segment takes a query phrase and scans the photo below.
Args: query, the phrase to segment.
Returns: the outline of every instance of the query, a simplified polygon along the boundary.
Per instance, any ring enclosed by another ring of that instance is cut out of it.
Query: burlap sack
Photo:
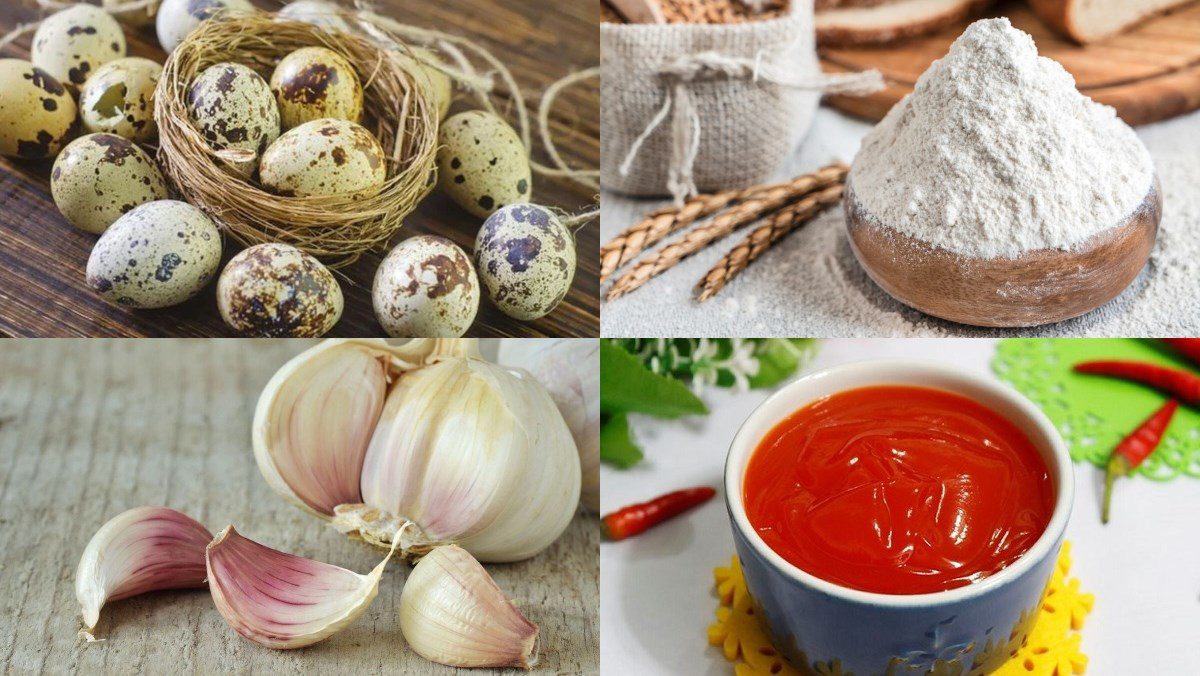
[[[809,129],[822,90],[855,91],[882,85],[878,77],[822,77],[815,52],[811,0],[793,0],[791,14],[782,18],[726,25],[670,24],[601,24],[601,183],[604,188],[627,194],[651,196],[673,195],[678,201],[698,191],[709,192],[761,183],[778,168]]]

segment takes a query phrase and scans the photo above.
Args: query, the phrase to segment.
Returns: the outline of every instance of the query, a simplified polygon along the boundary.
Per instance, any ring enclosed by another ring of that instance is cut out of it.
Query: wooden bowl
[[[1121,224],[1097,234],[1074,251],[1048,249],[1031,251],[1010,259],[988,259],[968,257],[935,247],[897,231],[873,218],[855,198],[852,186],[847,182],[844,204],[849,240],[854,254],[869,276],[896,300],[932,316],[964,324],[988,327],[1014,327],[1035,326],[1061,321],[1087,313],[1117,296],[1135,279],[1147,261],[1154,244],[1162,211],[1162,195],[1156,175],[1144,200]]]

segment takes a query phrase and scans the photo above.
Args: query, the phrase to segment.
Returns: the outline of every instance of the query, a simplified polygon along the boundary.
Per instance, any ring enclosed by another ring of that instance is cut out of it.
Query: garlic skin
[[[164,507],[144,506],[128,510],[109,520],[99,529],[86,546],[76,571],[75,589],[88,639],[94,640],[92,634],[98,621],[101,608],[107,603],[154,590],[197,588],[205,586],[205,548],[213,536],[205,527],[183,513]]]
[[[454,667],[516,667],[528,669],[536,664],[538,627],[527,619],[503,593],[483,567],[462,548],[452,545],[435,548],[414,567],[403,588],[399,611],[401,630],[410,647],[426,659]]]
[[[346,532],[383,547],[392,544],[392,534],[407,524],[405,542],[398,543],[405,557],[419,557],[439,544],[457,543],[482,560],[496,562],[523,560],[541,551],[559,536],[572,518],[580,489],[580,466],[571,433],[544,387],[526,372],[506,369],[483,360],[473,339],[415,340],[397,347],[383,341],[328,340],[294,358],[271,379],[258,402],[253,429],[254,452],[261,472],[275,491]]]
[[[582,473],[581,504],[594,513],[599,513],[600,487],[600,456],[599,433],[600,426],[599,339],[505,339],[500,343],[499,360],[502,364],[526,369],[545,386],[570,429],[578,450]]]
[[[210,591],[219,612],[236,632],[252,642],[274,649],[294,649],[317,643],[355,621],[368,607],[377,594],[379,581],[392,552],[366,576],[342,568],[275,550],[242,536],[228,525],[207,547],[206,559]]]

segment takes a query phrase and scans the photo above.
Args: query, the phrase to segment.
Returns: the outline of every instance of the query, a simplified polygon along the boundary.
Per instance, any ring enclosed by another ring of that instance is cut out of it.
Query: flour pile
[[[849,182],[857,202],[884,224],[926,243],[966,256],[981,258],[1011,258],[1036,249],[1072,250],[1097,233],[1122,224],[1145,197],[1153,179],[1153,163],[1144,145],[1111,108],[1097,103],[1076,91],[1074,79],[1058,63],[1038,55],[1032,38],[1002,18],[975,22],[955,42],[946,56],[933,64],[919,79],[912,94],[893,107],[881,123],[867,135],[850,171]]]

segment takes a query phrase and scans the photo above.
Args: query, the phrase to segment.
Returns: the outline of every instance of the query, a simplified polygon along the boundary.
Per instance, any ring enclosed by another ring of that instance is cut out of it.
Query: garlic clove
[[[144,506],[127,510],[108,521],[97,531],[86,547],[76,570],[75,590],[86,629],[83,635],[91,641],[101,608],[107,603],[156,590],[204,587],[205,581],[205,547],[213,536],[204,526],[182,513],[165,507]]]
[[[599,513],[600,486],[600,455],[599,448],[600,398],[599,375],[599,339],[503,339],[499,349],[499,360],[502,364],[526,369],[545,386],[570,429],[578,450],[582,472],[582,504],[592,512]]]
[[[219,612],[235,631],[252,642],[274,649],[293,649],[317,643],[352,623],[365,611],[377,594],[379,581],[392,552],[366,576],[339,567],[274,550],[242,536],[228,525],[207,547],[207,566],[210,591]]]
[[[456,543],[484,562],[522,561],[545,548],[561,534],[574,515],[580,492],[580,464],[570,432],[546,390],[532,377],[477,359],[447,359],[404,374],[390,392],[365,457],[362,476],[362,503],[415,522],[429,544]]]
[[[410,646],[419,654],[432,661],[456,667],[518,667],[528,669],[536,664],[538,627],[523,616],[486,571],[468,552],[457,546],[449,545],[435,548],[414,567],[403,588],[400,604],[400,621],[402,633]]]
[[[331,517],[337,504],[361,503],[360,480],[363,457],[384,403],[390,368],[386,342],[326,341],[287,364],[273,377],[257,406],[253,426],[255,456],[261,472],[273,488],[293,501],[323,517]]]

